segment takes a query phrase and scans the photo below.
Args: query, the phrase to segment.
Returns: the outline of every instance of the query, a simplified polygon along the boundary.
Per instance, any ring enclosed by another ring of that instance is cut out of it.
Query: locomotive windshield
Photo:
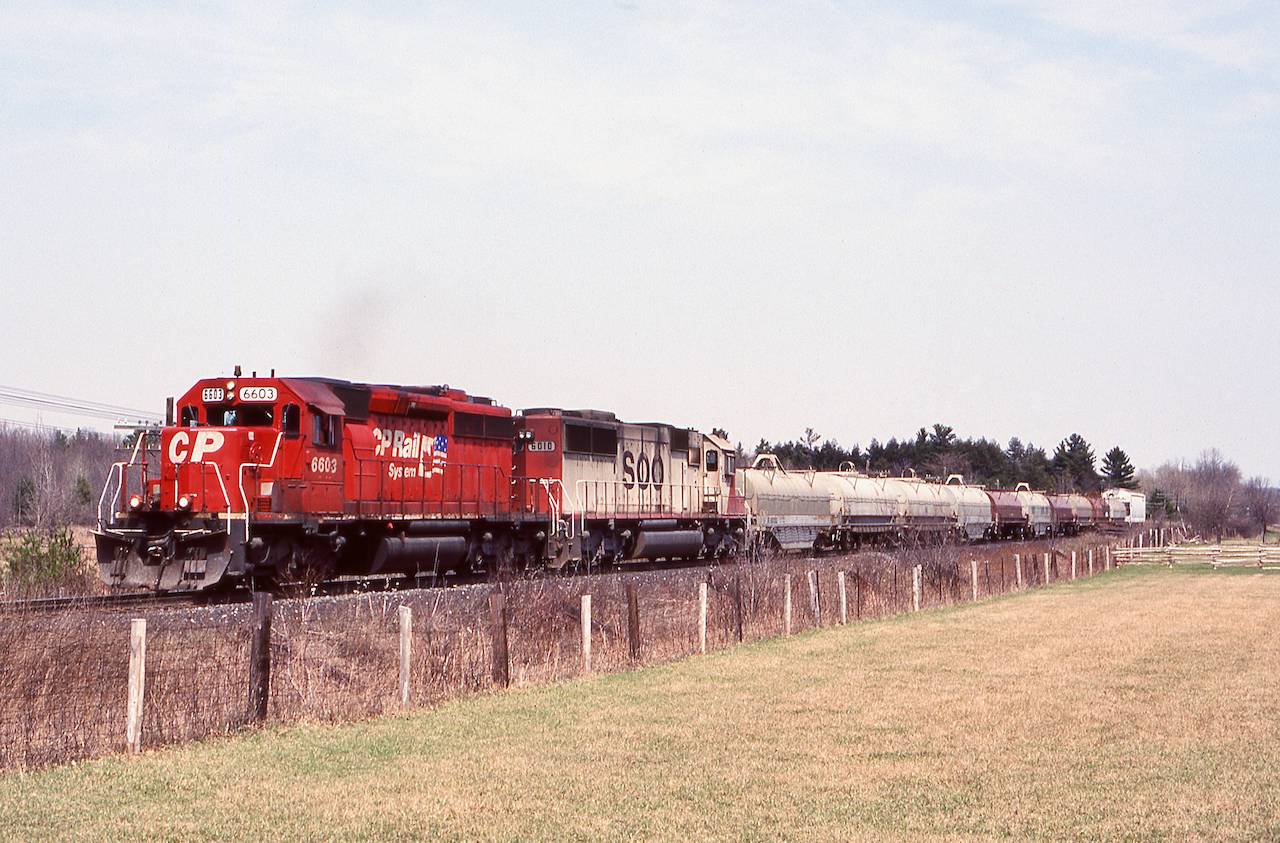
[[[233,427],[273,427],[273,408],[269,405],[211,405],[206,407],[207,421],[210,426]]]

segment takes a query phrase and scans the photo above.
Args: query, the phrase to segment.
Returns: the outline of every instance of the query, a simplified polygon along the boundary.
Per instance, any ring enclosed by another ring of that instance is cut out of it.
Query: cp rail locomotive
[[[128,459],[113,465],[101,495],[95,540],[101,577],[108,584],[166,591],[200,591],[247,583],[259,587],[306,578],[496,572],[644,560],[710,560],[736,556],[751,546],[783,551],[849,548],[872,542],[1026,537],[1091,529],[1109,520],[1101,499],[1018,490],[988,491],[952,476],[944,485],[905,478],[868,477],[847,466],[836,472],[788,471],[767,454],[748,467],[736,466],[736,449],[719,436],[665,423],[626,423],[603,411],[533,408],[518,412],[449,386],[393,386],[308,377],[239,377],[201,379],[177,399],[161,429],[138,433]]]

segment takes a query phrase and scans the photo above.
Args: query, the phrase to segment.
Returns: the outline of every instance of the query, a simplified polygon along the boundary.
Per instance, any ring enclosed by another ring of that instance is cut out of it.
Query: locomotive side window
[[[282,432],[286,438],[297,438],[300,434],[300,410],[298,406],[293,404],[288,404],[283,408],[281,416]]]
[[[199,425],[198,407],[189,405],[181,407],[180,414],[180,425],[183,427],[195,427]]]
[[[605,456],[616,457],[618,448],[617,441],[617,431],[610,428],[595,428],[592,435],[592,448],[594,453]]]
[[[339,417],[316,411],[313,417],[312,446],[331,448],[336,446],[340,437],[340,421]]]
[[[573,424],[565,424],[565,450],[570,452],[587,453],[591,452],[591,430],[588,426]]]
[[[571,424],[565,424],[565,450],[570,452],[587,453],[602,456],[616,457],[618,445],[617,440],[617,432],[614,428],[595,427],[587,425]]]
[[[706,472],[715,472],[718,468],[718,454],[719,452],[713,449],[707,449],[706,454]]]

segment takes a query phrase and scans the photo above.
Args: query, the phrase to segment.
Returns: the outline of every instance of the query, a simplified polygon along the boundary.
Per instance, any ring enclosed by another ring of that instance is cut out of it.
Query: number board
[[[250,386],[248,387],[242,387],[239,392],[240,400],[246,402],[260,402],[267,403],[274,402],[277,397],[277,388],[270,386],[266,386],[256,387]]]

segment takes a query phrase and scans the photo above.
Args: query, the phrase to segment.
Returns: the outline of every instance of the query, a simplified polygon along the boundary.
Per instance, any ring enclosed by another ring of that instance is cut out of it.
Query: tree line
[[[1260,476],[1245,478],[1239,467],[1215,449],[1208,449],[1195,462],[1181,461],[1168,462],[1152,471],[1143,471],[1140,476],[1141,485],[1148,497],[1148,517],[1183,520],[1203,537],[1217,539],[1234,534],[1265,536],[1266,527],[1280,519],[1280,489],[1273,488],[1268,479]]]
[[[71,523],[89,523],[96,519],[97,502],[111,464],[117,459],[115,438],[83,429],[70,434],[59,431],[52,433],[0,426],[0,530],[20,526],[44,528]]]
[[[882,442],[874,438],[865,449],[856,444],[846,450],[833,438],[825,438],[809,427],[799,439],[771,443],[761,438],[753,454],[774,453],[785,469],[832,470],[849,465],[864,473],[898,475],[912,469],[919,475],[943,479],[952,474],[963,475],[967,482],[999,489],[1026,482],[1033,488],[1061,492],[1097,492],[1104,488],[1136,488],[1135,470],[1127,454],[1118,446],[1109,449],[1099,464],[1092,446],[1076,432],[1059,441],[1051,456],[1045,449],[1015,436],[1004,446],[989,438],[959,438],[952,427],[938,422],[930,428],[920,427],[914,435]]]

